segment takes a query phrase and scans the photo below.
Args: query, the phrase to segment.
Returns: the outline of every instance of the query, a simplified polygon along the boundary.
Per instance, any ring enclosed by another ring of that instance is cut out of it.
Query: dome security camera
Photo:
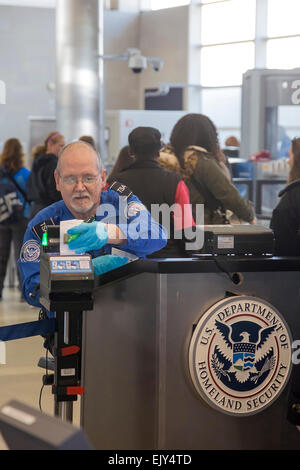
[[[140,54],[134,54],[129,57],[128,66],[135,74],[140,73],[147,68],[147,61],[146,57],[145,57]]]
[[[150,58],[149,57],[148,62],[150,62],[152,69],[156,72],[160,72],[162,70],[163,66],[163,60],[158,58]]]
[[[128,61],[128,66],[132,71],[132,72],[136,74],[140,73],[147,68],[148,61],[153,71],[158,72],[162,69],[164,61],[157,57],[146,57],[142,55],[140,50],[136,48],[127,48],[124,54],[120,54],[102,55],[98,55],[98,57],[104,60],[113,60]]]

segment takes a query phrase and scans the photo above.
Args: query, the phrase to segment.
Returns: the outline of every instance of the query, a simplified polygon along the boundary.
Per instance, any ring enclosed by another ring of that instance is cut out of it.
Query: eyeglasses
[[[99,179],[99,175],[97,176],[85,175],[81,177],[71,176],[62,177],[62,180],[65,185],[70,185],[68,186],[76,185],[81,181],[83,185],[92,185],[96,183]]]

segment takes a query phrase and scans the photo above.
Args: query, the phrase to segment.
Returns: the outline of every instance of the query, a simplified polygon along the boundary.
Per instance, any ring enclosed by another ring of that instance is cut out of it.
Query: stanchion
[[[78,395],[84,394],[84,390],[81,386],[81,352],[82,330],[82,311],[59,311],[55,313],[57,326],[55,335],[53,352],[54,356],[54,382],[52,388],[52,392],[54,395],[54,414],[64,420],[71,422],[73,421],[73,402],[77,400]]]
[[[59,226],[46,226],[47,242],[43,244],[40,262],[40,303],[50,312],[55,312],[55,324],[54,345],[51,351],[54,357],[54,375],[52,385],[52,392],[54,396],[54,414],[64,420],[72,422],[73,418],[73,404],[84,391],[81,385],[81,359],[82,337],[82,315],[84,311],[93,309],[93,298],[94,278],[91,255],[59,255]]]

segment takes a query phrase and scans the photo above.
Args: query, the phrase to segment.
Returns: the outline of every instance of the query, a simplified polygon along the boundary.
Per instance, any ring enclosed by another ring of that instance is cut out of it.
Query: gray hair
[[[92,150],[96,156],[96,163],[100,173],[104,168],[104,166],[101,158],[99,153],[98,152],[92,145],[87,142],[79,140],[75,140],[71,142],[66,144],[59,152],[58,156],[58,160],[56,170],[59,175],[60,173],[60,162],[62,154],[69,148],[75,145],[79,144],[84,146]]]

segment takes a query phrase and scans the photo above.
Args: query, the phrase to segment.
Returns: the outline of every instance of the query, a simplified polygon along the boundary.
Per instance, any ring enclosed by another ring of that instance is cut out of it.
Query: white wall
[[[106,102],[105,109],[136,109],[138,105],[139,76],[132,73],[128,66],[127,62],[119,61],[105,61],[104,65]],[[129,13],[111,10],[104,11],[104,54],[122,54],[129,47],[139,47],[139,13]]]
[[[144,89],[157,87],[159,82],[188,83],[188,63],[189,57],[188,53],[189,29],[189,6],[175,8],[153,11],[146,11],[139,13],[127,13],[120,11],[105,11],[104,20],[104,48],[105,54],[120,54],[128,47],[138,47],[144,56],[161,57],[164,61],[164,66],[161,72],[154,72],[150,66],[140,74],[131,73],[126,62],[105,61],[105,75],[106,109],[144,109]]]
[[[55,116],[55,92],[47,89],[47,83],[55,81],[55,8],[37,8],[4,6],[0,4],[0,79],[6,83],[6,105],[0,105],[0,152],[2,143],[10,137],[17,137],[24,143],[26,152],[29,133],[28,116]],[[142,12],[143,13],[106,10],[104,16],[104,54],[120,54],[128,47],[138,47],[145,56],[159,56],[165,60],[163,71],[157,73],[150,68],[137,76],[131,72],[126,62],[106,62],[105,67],[105,109],[144,109],[144,89],[156,87],[160,81],[184,83],[188,81],[188,39],[189,7],[179,7],[172,9]]]
[[[188,60],[189,18],[189,6],[180,7],[153,11],[142,12],[140,16],[140,29],[139,33],[140,41],[140,48],[143,55],[159,57],[164,60],[164,66],[161,72],[157,73],[152,71],[150,68],[141,74],[139,96],[139,106],[142,110],[144,103],[143,96],[145,88],[154,88],[158,86],[159,82],[184,83],[188,83]]]
[[[6,104],[0,106],[0,144],[10,137],[17,137],[26,145],[28,134],[28,115],[48,115],[54,113],[54,93],[47,90],[46,86],[49,81],[55,81],[55,52],[54,31],[55,9],[0,6],[0,79],[6,83]]]

